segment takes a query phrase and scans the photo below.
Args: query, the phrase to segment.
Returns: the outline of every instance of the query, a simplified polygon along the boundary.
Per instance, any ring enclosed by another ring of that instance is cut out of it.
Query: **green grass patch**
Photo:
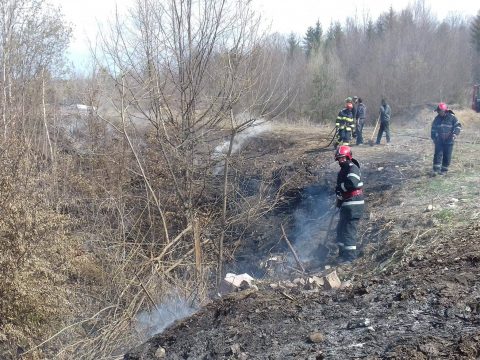
[[[444,224],[449,223],[453,220],[455,215],[455,211],[452,209],[443,209],[432,215]]]

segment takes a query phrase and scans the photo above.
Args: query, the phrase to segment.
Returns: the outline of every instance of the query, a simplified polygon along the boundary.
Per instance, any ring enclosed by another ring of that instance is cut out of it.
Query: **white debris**
[[[297,278],[293,280],[293,282],[294,284],[304,286],[306,283],[305,279],[301,278]]]
[[[367,327],[367,328],[371,326],[371,322],[370,319],[366,318],[365,319],[355,320],[352,321],[347,324],[347,329],[353,329]]]
[[[459,202],[459,199],[455,198],[451,198],[448,203],[447,205],[450,207],[456,207],[458,202]]]
[[[312,276],[311,279],[312,283],[317,286],[320,287],[324,285],[325,284],[325,280],[321,277],[316,276]]]
[[[238,275],[231,273],[227,273],[224,280],[228,283],[229,283],[238,288],[239,287],[241,286],[243,282],[247,282],[248,286],[252,286],[252,281],[256,279],[247,274],[246,273]]]
[[[342,282],[341,289],[343,289],[348,288],[352,286],[352,282],[351,280],[347,280],[347,281]]]
[[[166,351],[163,347],[159,347],[156,351],[155,354],[155,358],[158,359],[162,359],[166,357]]]
[[[381,171],[385,168],[383,167],[379,167],[378,166],[377,171]]]
[[[334,271],[325,276],[325,287],[328,289],[335,289],[340,288],[341,284],[341,282],[335,270]]]
[[[79,111],[85,112],[90,111],[95,111],[96,109],[96,107],[83,104],[75,104],[75,108]]]
[[[297,287],[297,284],[296,284],[292,282],[287,280],[288,281],[284,281],[283,284],[286,288],[293,288]]]
[[[325,336],[322,334],[318,332],[314,332],[309,335],[309,340],[313,343],[320,343],[324,341],[325,340]]]

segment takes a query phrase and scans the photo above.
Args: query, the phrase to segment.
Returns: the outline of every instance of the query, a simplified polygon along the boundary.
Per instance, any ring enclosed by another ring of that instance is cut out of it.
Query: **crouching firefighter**
[[[339,162],[340,168],[337,178],[336,192],[337,198],[337,207],[340,208],[340,217],[337,226],[337,243],[339,250],[339,261],[351,261],[355,259],[357,255],[357,251],[356,240],[358,223],[363,215],[364,209],[363,183],[361,177],[360,166],[357,160],[352,158],[352,152],[350,146],[341,146],[336,149],[335,156],[335,160]]]

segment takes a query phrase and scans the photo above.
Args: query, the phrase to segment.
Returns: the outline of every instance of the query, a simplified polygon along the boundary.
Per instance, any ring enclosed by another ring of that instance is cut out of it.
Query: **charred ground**
[[[270,284],[286,277],[297,278],[303,276],[293,269],[257,281],[258,291],[248,290],[228,295],[207,305],[191,317],[178,322],[126,355],[125,359],[157,359],[160,346],[166,350],[166,359],[348,359],[355,358],[378,359],[474,359],[480,356],[480,276],[478,265],[480,261],[479,188],[479,164],[473,157],[461,155],[479,153],[477,132],[480,127],[479,115],[466,111],[457,113],[464,124],[464,133],[456,146],[451,173],[446,177],[430,177],[432,147],[427,134],[431,113],[420,114],[403,128],[394,129],[392,146],[368,146],[354,147],[354,157],[361,161],[367,197],[367,210],[359,231],[361,257],[351,265],[336,268],[344,286],[337,290],[309,290],[283,287],[271,288]],[[296,243],[294,212],[302,209],[309,213],[308,199],[320,199],[327,204],[331,199],[331,191],[337,169],[332,159],[332,151],[323,148],[327,134],[320,129],[312,130],[283,126],[263,135],[243,150],[246,157],[255,155],[255,167],[271,168],[271,178],[283,198],[277,208],[260,219],[256,230],[245,244],[238,249],[238,263],[229,266],[243,271],[246,264],[258,264],[270,254],[289,253],[281,239],[280,223],[284,225],[288,236]],[[308,241],[320,243],[326,239],[325,232],[316,231]],[[320,335],[314,343],[308,337],[314,332]],[[327,213],[332,209],[326,204],[322,211]],[[327,219],[318,213],[319,223]],[[363,326],[367,318],[370,325]]]

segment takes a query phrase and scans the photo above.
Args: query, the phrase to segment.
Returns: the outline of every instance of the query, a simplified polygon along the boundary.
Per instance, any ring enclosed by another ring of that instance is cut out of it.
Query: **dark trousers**
[[[336,241],[339,248],[339,256],[346,259],[351,260],[355,259],[357,254],[356,241],[358,224],[361,216],[363,213],[363,205],[357,206],[342,206],[340,209],[340,216],[336,231],[337,235]]]
[[[337,136],[336,145],[350,145],[351,138],[352,132],[345,129],[340,129],[339,131],[338,129]]]
[[[387,121],[383,122],[381,122],[376,141],[376,144],[380,144],[383,133],[384,131],[386,135],[386,140],[388,144],[390,141],[390,135],[389,122]]]
[[[356,145],[363,144],[363,129],[365,120],[364,119],[360,119],[357,123],[356,132]]]
[[[452,155],[453,151],[453,143],[445,143],[440,141],[436,141],[435,146],[433,162],[433,172],[442,172],[444,173],[448,171],[448,168],[451,162]]]

